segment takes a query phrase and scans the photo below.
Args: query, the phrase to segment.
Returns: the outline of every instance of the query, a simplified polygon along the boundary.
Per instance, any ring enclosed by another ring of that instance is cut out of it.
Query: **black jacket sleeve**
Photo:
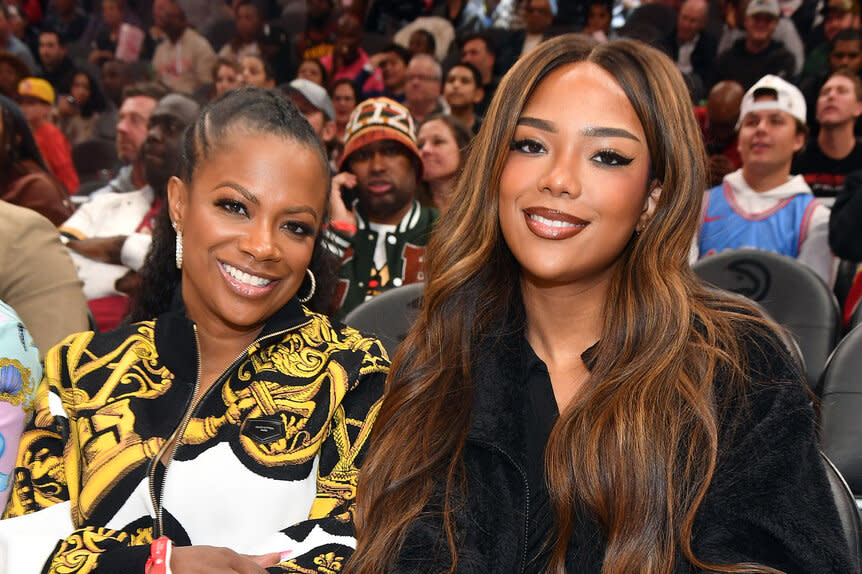
[[[727,430],[720,433],[720,456],[714,477],[695,522],[693,548],[696,556],[705,561],[720,564],[754,562],[776,568],[788,574],[822,572],[850,574],[854,571],[817,443],[811,398],[803,379],[777,338],[748,340],[751,380],[749,392],[727,415]]]

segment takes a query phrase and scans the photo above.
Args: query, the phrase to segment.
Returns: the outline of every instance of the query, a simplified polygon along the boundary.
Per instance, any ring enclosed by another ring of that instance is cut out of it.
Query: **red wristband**
[[[330,221],[329,226],[334,229],[349,235],[354,235],[357,231],[357,226],[353,224],[347,222],[339,221]]]
[[[151,542],[151,554],[145,565],[145,574],[172,574],[170,566],[170,562],[172,546],[171,540],[167,536],[162,536]]]

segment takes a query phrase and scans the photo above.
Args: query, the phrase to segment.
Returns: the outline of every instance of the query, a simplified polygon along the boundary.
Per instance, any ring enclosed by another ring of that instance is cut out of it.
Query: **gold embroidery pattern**
[[[343,567],[344,557],[338,556],[333,552],[330,552],[316,556],[312,561],[317,568],[313,569],[306,568],[300,565],[295,560],[291,560],[285,564],[290,572],[295,572],[303,574],[337,574],[341,572]]]

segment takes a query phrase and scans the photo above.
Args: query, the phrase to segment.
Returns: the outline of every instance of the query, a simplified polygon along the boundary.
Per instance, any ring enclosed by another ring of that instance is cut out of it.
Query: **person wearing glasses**
[[[405,104],[418,125],[433,113],[449,113],[448,103],[441,97],[442,91],[442,70],[440,64],[430,56],[425,54],[417,54],[411,58],[406,71]]]

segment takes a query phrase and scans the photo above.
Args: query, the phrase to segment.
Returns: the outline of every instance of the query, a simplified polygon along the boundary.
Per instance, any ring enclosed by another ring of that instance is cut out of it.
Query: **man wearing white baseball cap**
[[[791,79],[796,74],[797,64],[795,58],[782,42],[776,40],[775,36],[781,14],[778,0],[749,0],[745,10],[743,25],[745,35],[734,42],[732,46],[719,54],[714,66],[714,81],[731,80],[739,82],[746,90],[766,74],[772,74]]]
[[[710,190],[706,194],[698,246],[701,258],[725,249],[744,248],[757,248],[776,252],[796,258],[809,266],[831,285],[833,281],[834,259],[828,245],[829,210],[816,200],[802,176],[791,176],[790,171],[794,155],[803,148],[807,134],[805,100],[799,89],[779,77],[768,75],[760,79],[744,96],[740,111],[738,147],[742,161],[742,168],[725,176],[723,184]]]
[[[334,107],[326,89],[315,83],[303,78],[298,78],[293,80],[288,84],[279,87],[291,100],[305,117],[324,144],[328,143],[334,136],[336,131]]]

